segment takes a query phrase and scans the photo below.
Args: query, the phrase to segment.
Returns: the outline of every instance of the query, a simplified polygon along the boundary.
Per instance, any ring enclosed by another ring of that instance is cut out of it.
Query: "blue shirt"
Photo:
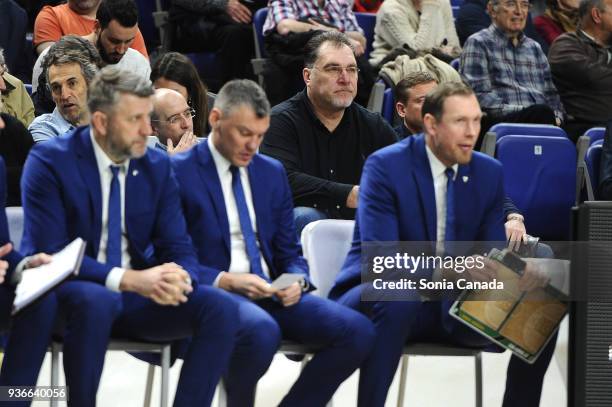
[[[558,93],[552,81],[550,67],[546,57],[539,44],[521,33],[516,46],[502,30],[492,24],[488,28],[481,30],[467,39],[461,55],[460,73],[473,89],[483,110],[499,115],[505,115],[516,112],[536,104],[544,104],[553,109],[557,118],[563,121],[564,111]]]
[[[62,135],[76,128],[72,124],[65,120],[56,107],[52,113],[44,114],[35,118],[28,128],[33,138],[36,143],[49,140],[55,137]]]

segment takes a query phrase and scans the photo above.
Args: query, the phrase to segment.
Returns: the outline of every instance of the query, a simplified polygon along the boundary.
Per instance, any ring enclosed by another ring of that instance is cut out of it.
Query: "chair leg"
[[[475,356],[475,376],[476,384],[475,388],[476,392],[476,407],[482,407],[482,362],[481,353],[477,353]]]
[[[148,368],[146,384],[145,393],[144,403],[144,407],[150,407],[151,405],[152,393],[153,389],[153,385],[155,373],[155,365],[151,364],[149,364]]]
[[[409,358],[408,355],[403,355],[401,358],[400,374],[399,381],[398,397],[397,406],[399,407],[403,407],[404,403],[406,383]]]
[[[59,386],[59,355],[61,348],[61,344],[57,342],[52,342],[51,347],[51,386],[55,387]],[[58,407],[58,400],[51,400],[50,405],[52,407]]]
[[[165,345],[162,347],[161,358],[161,365],[162,369],[161,382],[161,388],[160,407],[168,407],[169,385],[170,357],[170,345]]]
[[[225,386],[224,381],[225,380],[221,379],[217,387],[218,389],[218,407],[226,407],[227,405],[227,394]]]

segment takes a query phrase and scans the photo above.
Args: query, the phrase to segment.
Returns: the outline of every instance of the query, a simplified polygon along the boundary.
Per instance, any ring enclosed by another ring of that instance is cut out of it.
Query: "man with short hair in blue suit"
[[[296,282],[283,289],[275,289],[268,283],[285,273],[303,274],[306,285],[308,268],[296,238],[291,194],[286,174],[281,163],[269,157],[257,154],[258,148],[269,125],[269,104],[262,89],[251,80],[236,80],[228,83],[220,90],[209,116],[212,131],[208,139],[187,152],[176,155],[172,160],[178,181],[187,223],[203,269],[200,280],[226,290],[238,301],[240,330],[236,347],[225,380],[229,406],[253,406],[257,381],[267,369],[283,338],[299,342],[318,350],[280,405],[285,406],[323,406],[330,400],[338,386],[354,371],[369,354],[374,334],[371,322],[361,314],[328,300],[302,292],[304,287]]]
[[[66,282],[55,291],[64,323],[64,361],[70,406],[95,406],[96,393],[110,336],[147,341],[168,342],[191,337],[185,356],[174,402],[174,406],[205,406],[211,404],[217,382],[228,364],[237,331],[237,306],[230,296],[218,289],[198,285],[198,262],[186,229],[176,182],[167,156],[162,152],[146,148],[147,136],[151,134],[150,118],[153,90],[148,79],[109,66],[101,70],[90,85],[88,103],[91,114],[91,125],[37,146],[31,152],[23,173],[22,186],[25,221],[23,246],[26,251],[43,250],[54,252],[78,236],[88,242],[78,280]],[[27,349],[18,347],[7,354],[7,358],[18,359]],[[11,378],[12,372],[3,372],[5,382],[16,383]]]
[[[378,407],[383,405],[405,344],[417,341],[442,342],[471,347],[482,348],[490,344],[487,339],[451,317],[448,313],[452,301],[447,298],[440,301],[423,301],[418,290],[402,290],[402,301],[395,300],[390,292],[375,293],[372,283],[361,281],[362,242],[421,242],[425,242],[439,254],[456,247],[449,242],[504,242],[503,205],[504,195],[501,165],[494,159],[472,151],[480,130],[481,111],[472,89],[462,83],[444,83],[427,95],[422,109],[424,132],[378,151],[367,159],[362,177],[354,242],[350,252],[330,294],[330,298],[368,315],[375,325],[377,338],[372,352],[361,368],[358,406]],[[542,381],[554,349],[555,341],[551,341],[535,363],[530,365],[513,355],[508,366],[504,406],[530,407],[539,405]],[[525,270],[519,286],[526,290],[544,285],[547,279],[530,265]],[[468,269],[463,277],[477,281],[491,281],[495,276],[494,264],[486,262],[486,267]],[[460,276],[452,270],[435,270],[419,269],[417,276],[449,282]],[[382,300],[362,301],[362,295],[382,295]]]

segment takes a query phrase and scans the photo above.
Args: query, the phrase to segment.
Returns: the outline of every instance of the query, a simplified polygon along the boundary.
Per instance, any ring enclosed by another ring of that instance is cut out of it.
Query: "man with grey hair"
[[[29,129],[35,142],[45,141],[54,138],[89,122],[89,112],[87,108],[87,93],[89,84],[98,70],[99,56],[95,48],[85,39],[75,36],[65,36],[50,47],[44,59],[43,70],[46,75],[46,82],[55,106],[53,112],[38,116],[30,125]]]
[[[59,318],[66,323],[63,333],[65,370],[71,406],[94,406],[106,349],[111,334],[117,337],[160,342],[169,342],[189,338],[175,399],[175,406],[209,406],[221,374],[227,367],[237,329],[237,305],[229,295],[218,289],[198,285],[199,265],[187,233],[177,186],[167,155],[157,150],[146,148],[146,139],[151,133],[150,118],[153,90],[148,79],[129,72],[106,66],[91,82],[89,92],[90,125],[82,127],[69,134],[35,146],[25,166],[22,182],[24,200],[25,224],[22,248],[28,254],[44,248],[52,254],[76,237],[84,238],[87,246],[78,277],[60,286],[56,291]],[[49,333],[43,332],[40,337],[47,343]],[[17,345],[13,352],[28,352]]]
[[[612,42],[612,0],[583,0],[579,7],[580,22],[576,32],[566,33],[560,36],[551,46],[548,58],[551,68],[552,76],[568,114],[568,118],[565,128],[569,135],[575,139],[591,127],[604,126],[608,120],[612,118],[612,54],[611,50]]]
[[[22,81],[9,73],[7,64],[5,63],[4,50],[0,47],[0,98],[4,106],[0,108],[0,112],[6,113],[14,117],[27,127],[34,119],[34,106],[30,97]]]
[[[307,223],[324,218],[349,219],[354,218],[362,166],[368,156],[378,149],[395,142],[397,138],[391,126],[377,113],[372,113],[354,102],[359,71],[351,42],[346,35],[336,31],[329,31],[312,38],[305,47],[305,62],[302,74],[307,88],[290,99],[274,107],[271,113],[271,122],[261,149],[262,153],[272,156],[282,162],[288,175],[294,200],[296,224],[298,235]]]
[[[339,385],[356,370],[369,353],[373,332],[371,323],[360,314],[329,301],[309,294],[308,267],[301,254],[295,231],[291,194],[283,166],[274,159],[256,153],[269,125],[269,105],[263,90],[251,80],[236,80],[228,82],[220,91],[208,118],[212,131],[207,141],[172,159],[179,184],[189,231],[203,269],[199,280],[227,291],[239,304],[239,338],[225,378],[229,406],[253,406],[257,381],[267,369],[283,338],[314,346],[319,350],[281,402],[280,406],[325,406]]]

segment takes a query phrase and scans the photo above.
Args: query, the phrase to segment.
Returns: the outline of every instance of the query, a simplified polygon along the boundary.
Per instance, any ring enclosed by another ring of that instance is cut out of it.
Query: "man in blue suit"
[[[439,86],[427,96],[422,109],[424,133],[414,136],[374,153],[366,162],[362,176],[354,243],[329,297],[367,315],[375,324],[377,336],[373,352],[362,366],[360,378],[359,405],[371,407],[383,406],[404,345],[408,342],[421,341],[443,342],[472,347],[486,347],[490,342],[447,314],[452,301],[447,298],[441,301],[422,301],[418,290],[404,290],[401,302],[382,292],[380,301],[361,301],[362,297],[374,293],[372,284],[361,281],[362,242],[430,242],[439,254],[456,247],[450,242],[504,242],[503,206],[504,196],[501,165],[496,160],[472,151],[480,130],[481,111],[473,91],[463,83],[447,83]],[[543,378],[553,352],[555,341],[551,341],[534,365],[530,365],[513,356],[509,364],[504,406],[538,406]],[[491,281],[495,276],[494,265],[487,262],[485,267],[468,269],[465,278],[478,281]],[[543,285],[546,279],[533,268],[528,266],[519,286],[528,290]],[[416,273],[427,278],[452,280],[457,278],[455,271],[421,269]]]
[[[210,406],[216,385],[229,360],[237,331],[237,306],[230,296],[220,290],[198,285],[198,262],[186,229],[176,183],[167,156],[162,152],[146,148],[147,135],[151,134],[150,118],[153,90],[148,80],[128,72],[109,67],[100,71],[90,86],[88,102],[92,125],[79,128],[67,135],[39,145],[33,149],[24,169],[22,186],[25,221],[23,245],[25,251],[42,250],[54,252],[76,237],[81,237],[88,243],[78,280],[67,282],[56,290],[61,316],[64,322],[64,362],[70,405],[79,406],[95,406],[96,392],[111,331],[113,336],[140,340],[171,341],[192,337],[185,355],[174,406]],[[6,357],[16,359],[29,350],[17,346]],[[7,383],[16,383],[11,378],[12,372],[3,372]]]
[[[189,231],[197,250],[199,262],[205,266],[199,280],[226,290],[238,301],[240,330],[236,348],[225,379],[229,406],[253,406],[257,381],[267,369],[283,338],[303,343],[318,350],[282,402],[280,406],[324,406],[338,387],[361,363],[369,353],[373,338],[373,325],[363,315],[330,301],[303,292],[307,285],[308,268],[296,238],[291,194],[286,174],[281,163],[269,157],[257,154],[258,148],[269,125],[269,104],[262,89],[250,80],[235,80],[225,85],[218,94],[209,118],[212,131],[208,139],[185,153],[174,156],[173,161]],[[287,287],[275,288],[269,284],[284,273],[303,275],[303,285],[295,282]]]

